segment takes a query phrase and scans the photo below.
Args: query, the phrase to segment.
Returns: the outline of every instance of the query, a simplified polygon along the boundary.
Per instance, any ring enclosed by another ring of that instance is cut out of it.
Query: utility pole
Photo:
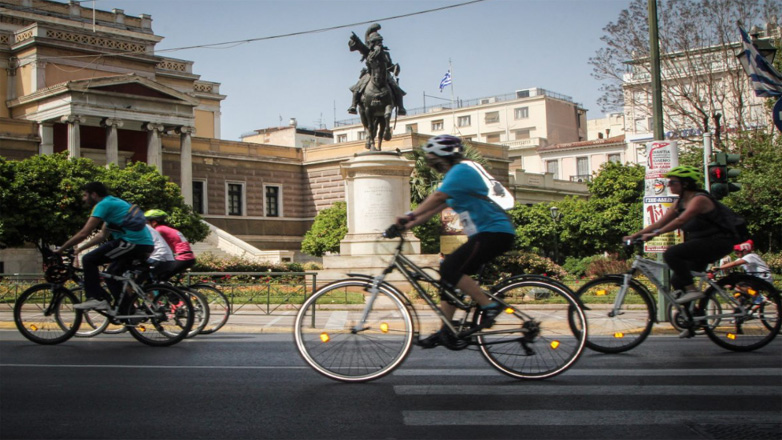
[[[648,0],[649,30],[651,70],[651,76],[653,112],[653,128],[654,140],[664,140],[663,112],[662,107],[661,75],[658,31],[657,8],[657,0]]]

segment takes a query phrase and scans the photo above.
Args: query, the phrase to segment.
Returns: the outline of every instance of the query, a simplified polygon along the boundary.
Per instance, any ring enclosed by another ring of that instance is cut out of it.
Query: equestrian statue
[[[388,48],[383,45],[383,38],[378,32],[382,27],[376,23],[369,26],[365,34],[364,42],[353,32],[348,43],[350,51],[359,51],[362,55],[361,61],[366,63],[366,67],[362,69],[358,82],[350,88],[353,94],[351,106],[347,112],[351,114],[359,114],[362,123],[367,133],[366,148],[372,151],[381,151],[382,141],[391,139],[391,128],[390,123],[392,111],[395,106],[399,115],[405,115],[406,111],[403,105],[403,97],[406,93],[399,87],[397,80],[400,70],[399,65],[392,62]],[[375,148],[375,138],[379,139]]]

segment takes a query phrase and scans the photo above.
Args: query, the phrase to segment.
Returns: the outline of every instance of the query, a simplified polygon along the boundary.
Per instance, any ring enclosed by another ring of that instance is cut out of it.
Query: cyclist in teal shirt
[[[75,250],[76,254],[99,243],[110,240],[83,256],[82,261],[84,272],[84,287],[87,300],[73,307],[82,310],[90,309],[109,310],[111,299],[100,286],[99,266],[110,262],[108,272],[114,274],[122,274],[134,259],[145,260],[154,248],[154,243],[149,232],[144,228],[138,231],[134,231],[120,227],[131,205],[123,200],[109,195],[106,186],[99,182],[91,182],[82,187],[84,204],[93,207],[92,213],[82,229],[59,248],[56,252],[60,253],[82,242],[100,227],[99,233]],[[105,280],[114,298],[119,298],[121,283],[114,280]]]
[[[440,187],[418,206],[415,210],[397,218],[397,227],[409,229],[426,221],[449,206],[459,215],[464,232],[468,237],[468,241],[442,260],[440,269],[441,277],[444,283],[459,289],[474,299],[484,312],[484,328],[490,327],[501,310],[500,304],[492,301],[481,290],[477,282],[469,276],[476,273],[484,264],[511,249],[515,239],[515,229],[509,217],[501,207],[487,197],[488,187],[476,169],[464,163],[462,142],[458,137],[447,135],[432,137],[423,148],[428,166],[445,175]],[[434,334],[418,342],[425,349],[441,345],[444,328]],[[441,300],[441,309],[449,320],[453,317],[456,307]]]

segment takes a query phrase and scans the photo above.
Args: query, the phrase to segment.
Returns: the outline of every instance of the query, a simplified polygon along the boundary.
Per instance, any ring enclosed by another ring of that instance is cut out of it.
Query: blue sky
[[[596,104],[601,84],[592,78],[588,61],[602,45],[603,28],[629,6],[630,0],[487,0],[482,2],[435,12],[380,22],[384,39],[395,62],[401,65],[400,85],[408,92],[405,103],[408,108],[423,107],[424,94],[450,99],[449,89],[440,94],[438,84],[452,61],[454,96],[463,100],[514,92],[518,89],[538,87],[569,96],[586,106],[590,120],[604,115]],[[356,80],[362,66],[359,53],[348,51],[347,41],[351,31],[363,37],[367,25],[357,25],[344,29],[214,48],[200,48],[161,53],[166,56],[194,61],[194,71],[203,80],[221,82],[221,93],[227,96],[222,105],[222,139],[238,140],[241,133],[288,123],[289,118],[296,118],[302,127],[333,127],[333,121],[347,119],[351,95],[348,89]],[[374,20],[457,4],[466,1],[413,0],[97,0],[96,7],[102,10],[123,9],[127,15],[151,14],[155,34],[166,38],[156,46],[158,50],[259,38]],[[443,101],[426,96],[426,106]],[[84,1],[82,6],[91,7],[92,1]]]

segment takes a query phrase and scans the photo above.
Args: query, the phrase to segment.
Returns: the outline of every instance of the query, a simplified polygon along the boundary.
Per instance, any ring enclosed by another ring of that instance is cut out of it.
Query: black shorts
[[[512,249],[515,239],[513,234],[494,232],[486,232],[476,234],[470,237],[467,242],[451,254],[445,257],[440,267],[441,279],[452,286],[457,284],[462,275],[474,275],[486,263]]]

